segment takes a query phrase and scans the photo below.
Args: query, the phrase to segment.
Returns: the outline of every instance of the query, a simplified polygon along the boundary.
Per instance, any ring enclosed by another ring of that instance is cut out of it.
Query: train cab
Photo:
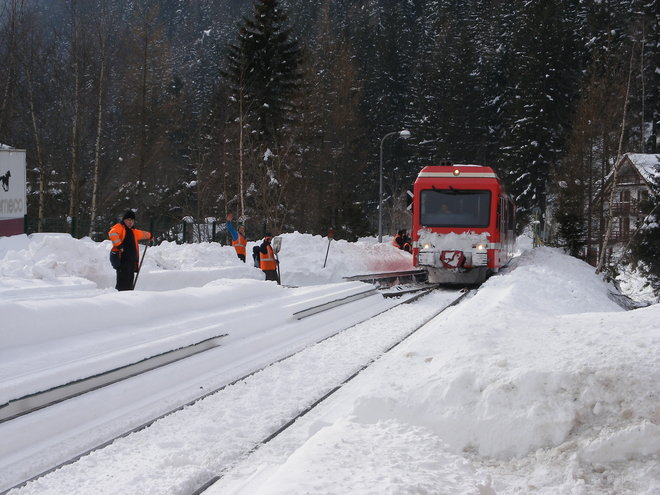
[[[492,168],[478,165],[425,166],[420,172],[414,184],[413,209],[413,265],[427,269],[430,283],[469,284],[478,284],[507,264],[513,255],[515,240],[515,206]]]

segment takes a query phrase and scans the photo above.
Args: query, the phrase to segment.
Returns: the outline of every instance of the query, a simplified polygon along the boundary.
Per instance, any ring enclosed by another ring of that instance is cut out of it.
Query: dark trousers
[[[117,270],[117,277],[116,290],[120,291],[133,290],[134,280],[134,268],[132,263],[121,264],[123,265]]]
[[[278,281],[277,274],[277,270],[263,270],[263,271],[265,275],[265,280],[267,280]]]
[[[246,262],[246,258],[245,254],[237,254],[238,258],[245,263]]]

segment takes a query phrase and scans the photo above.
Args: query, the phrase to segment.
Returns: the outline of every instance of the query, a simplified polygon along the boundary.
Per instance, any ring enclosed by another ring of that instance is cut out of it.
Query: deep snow
[[[478,293],[448,311],[387,354],[283,434],[231,468],[208,494],[395,494],[660,494],[660,303],[631,311],[622,310],[610,295],[614,289],[594,274],[593,268],[552,248],[532,248],[521,238],[519,255],[505,272],[488,280]],[[227,289],[233,298],[249,300],[255,290],[276,293],[293,290],[263,281],[261,271],[238,261],[232,248],[211,244],[151,246],[135,293],[115,293],[108,259],[109,243],[75,240],[65,235],[36,235],[0,239],[0,310],[17,317],[2,325],[0,354],[20,352],[17,334],[49,322],[49,333],[62,331],[57,309],[72,308],[81,321],[108,318],[117,307],[148,300],[148,317],[205,309],[205,300],[218,297],[218,285]],[[277,364],[212,398],[169,417],[28,485],[15,493],[190,493],[198,483],[213,475],[215,461],[253,432],[268,426],[292,403],[305,401],[305,391],[317,389],[340,359],[347,359],[359,350],[344,336],[331,339]],[[342,276],[410,267],[410,255],[370,240],[352,243],[296,233],[284,235],[280,257],[284,285],[307,286],[341,282]],[[389,339],[393,327],[411,325],[442,303],[436,295],[411,305],[394,320],[386,316],[363,325],[359,349]],[[322,265],[329,244],[328,267]],[[239,422],[249,416],[250,425]]]

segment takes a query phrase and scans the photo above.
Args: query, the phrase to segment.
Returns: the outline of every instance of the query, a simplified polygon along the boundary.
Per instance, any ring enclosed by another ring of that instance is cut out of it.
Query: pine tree
[[[519,227],[529,220],[532,209],[536,207],[545,212],[548,180],[561,155],[566,129],[574,104],[574,95],[570,85],[575,78],[576,67],[570,34],[566,29],[561,3],[533,1],[524,3],[519,17],[520,27],[511,41],[513,50],[510,89],[504,97],[504,134],[501,145],[499,169],[505,172],[504,179],[508,184],[518,207],[518,219]]]
[[[338,14],[327,5],[323,5],[310,35],[309,54],[306,58],[306,83],[302,131],[296,138],[303,150],[302,157],[307,165],[296,183],[299,191],[294,225],[305,224],[311,232],[325,235],[329,228],[334,228],[337,237],[352,239],[368,233],[365,216],[356,192],[356,186],[360,184],[369,153],[362,144],[364,133],[364,121],[359,110],[363,94],[352,44],[346,37],[337,32],[335,20]]]
[[[435,162],[449,159],[457,163],[483,163],[486,159],[486,151],[488,127],[484,107],[484,81],[479,62],[478,45],[474,41],[479,32],[470,4],[444,1],[428,2],[422,17],[424,40],[420,45],[419,69],[412,84],[414,101],[412,107],[415,118],[408,126],[416,138],[412,146],[416,157],[424,163]]]
[[[251,184],[252,205],[265,223],[273,228],[281,223],[286,211],[284,205],[287,185],[293,170],[290,163],[292,128],[298,120],[297,100],[300,95],[302,80],[301,64],[302,53],[287,21],[287,16],[277,0],[255,0],[253,17],[244,17],[239,30],[237,42],[229,46],[225,79],[230,83],[239,131],[238,154],[240,181],[241,214],[245,216],[246,208],[244,198],[249,192],[244,188],[246,182]]]
[[[631,247],[633,257],[642,271],[648,278],[656,296],[660,297],[660,167],[657,167],[654,180],[651,186],[651,190],[648,199],[640,204],[640,207],[646,216],[637,234],[633,240]]]

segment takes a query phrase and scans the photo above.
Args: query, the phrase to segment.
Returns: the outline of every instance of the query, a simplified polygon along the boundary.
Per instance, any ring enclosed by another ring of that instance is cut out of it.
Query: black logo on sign
[[[0,176],[0,182],[1,180],[3,190],[7,192],[9,188],[9,179],[11,176],[9,169],[4,175]]]

